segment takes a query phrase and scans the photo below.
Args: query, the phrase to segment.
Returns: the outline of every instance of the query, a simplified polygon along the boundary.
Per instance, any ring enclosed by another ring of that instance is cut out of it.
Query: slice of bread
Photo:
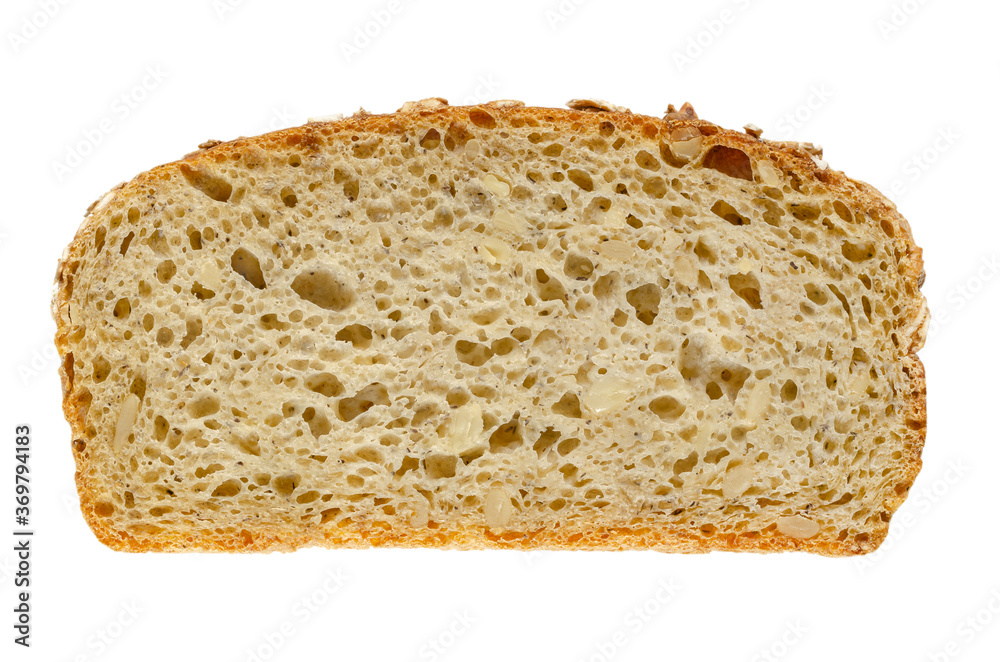
[[[829,168],[812,145],[761,140],[758,129],[732,132],[698,119],[687,104],[660,120],[591,100],[571,102],[568,111],[506,101],[460,108],[432,98],[383,116],[364,113],[231,142],[215,143],[119,186],[94,204],[59,264],[54,305],[65,397],[83,513],[101,542],[120,550],[288,551],[305,545],[773,551],[802,550],[835,556],[868,552],[879,544],[918,471],[925,432],[925,375],[917,357],[927,325],[921,254],[905,221],[880,193]]]

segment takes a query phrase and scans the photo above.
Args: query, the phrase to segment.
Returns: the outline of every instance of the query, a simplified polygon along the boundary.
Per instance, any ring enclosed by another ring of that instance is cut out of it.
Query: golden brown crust
[[[77,465],[76,479],[83,515],[99,540],[112,549],[131,552],[154,551],[290,551],[304,546],[355,547],[383,546],[527,549],[650,549],[675,552],[742,551],[805,551],[834,556],[871,553],[887,535],[890,516],[902,504],[921,467],[921,454],[926,436],[926,389],[924,368],[917,355],[925,340],[928,317],[926,303],[919,291],[924,277],[921,249],[915,244],[909,225],[890,201],[872,187],[826,167],[819,150],[810,144],[762,140],[756,132],[744,133],[727,130],[698,118],[688,103],[677,112],[672,106],[662,120],[589,101],[579,102],[576,109],[526,107],[509,101],[463,107],[421,102],[406,105],[400,112],[376,116],[363,111],[337,121],[317,122],[264,135],[225,142],[207,141],[181,160],[154,168],[119,186],[90,206],[84,221],[58,264],[52,310],[57,326],[55,342],[62,359],[60,374],[64,394],[63,409],[73,433],[72,446]],[[207,529],[182,535],[167,531],[139,538],[111,527],[109,518],[101,516],[86,443],[83,396],[74,385],[69,300],[86,241],[92,236],[97,210],[117,196],[153,191],[158,182],[172,175],[182,164],[220,163],[234,156],[280,144],[318,150],[322,137],[338,133],[367,132],[378,134],[405,131],[432,115],[461,129],[476,111],[486,109],[498,124],[527,125],[538,121],[557,122],[574,132],[608,121],[643,131],[646,136],[669,135],[678,128],[695,127],[712,144],[739,148],[753,158],[766,158],[804,180],[815,179],[867,212],[865,221],[877,224],[894,240],[908,303],[906,324],[897,340],[903,372],[910,380],[901,396],[909,432],[902,460],[903,478],[882,505],[882,525],[867,539],[792,538],[778,533],[773,525],[761,532],[707,536],[689,527],[552,529],[496,534],[486,527],[447,527],[431,522],[425,532],[400,534],[354,522],[334,530],[313,529],[294,536],[262,526],[228,534]]]

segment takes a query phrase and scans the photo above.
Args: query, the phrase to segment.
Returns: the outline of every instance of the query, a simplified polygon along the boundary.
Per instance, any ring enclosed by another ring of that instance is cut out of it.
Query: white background
[[[13,542],[0,544],[2,659],[6,660],[251,660],[378,660],[423,659],[668,660],[997,660],[1000,649],[1000,576],[995,483],[998,464],[997,385],[997,76],[1000,69],[996,2],[899,0],[696,2],[358,0],[350,3],[183,0],[173,2],[5,0],[0,11],[2,115],[0,258],[3,286],[2,419],[0,425],[0,530],[7,542],[12,528],[14,425],[33,427],[33,648],[13,645]],[[62,417],[48,305],[56,260],[94,198],[146,168],[178,158],[208,138],[226,139],[302,123],[308,117],[358,109],[390,113],[405,101],[441,95],[456,103],[509,98],[558,107],[571,98],[591,95],[659,117],[668,103],[692,102],[702,117],[733,129],[753,121],[768,137],[821,143],[831,166],[891,193],[925,251],[927,296],[936,322],[922,357],[928,368],[930,423],[923,470],[882,549],[869,557],[834,559],[800,554],[679,556],[654,553],[546,553],[315,549],[272,555],[125,555],[100,546],[78,511],[68,427]],[[346,578],[338,588],[327,572]]]

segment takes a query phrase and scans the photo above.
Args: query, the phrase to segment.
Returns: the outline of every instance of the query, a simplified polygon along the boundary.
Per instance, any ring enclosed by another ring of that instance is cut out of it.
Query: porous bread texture
[[[306,545],[709,550],[803,550],[835,555],[866,553],[878,545],[918,471],[925,427],[923,370],[917,356],[926,324],[920,253],[902,216],[875,190],[831,170],[803,149],[721,129],[683,110],[659,119],[575,101],[581,110],[526,108],[511,102],[452,108],[436,99],[382,117],[364,114],[216,145],[136,177],[95,204],[60,264],[54,307],[82,509],[101,542],[120,550],[287,550]]]

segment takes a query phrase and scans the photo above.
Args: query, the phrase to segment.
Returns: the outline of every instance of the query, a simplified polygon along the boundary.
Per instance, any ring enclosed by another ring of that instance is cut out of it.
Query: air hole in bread
[[[235,479],[229,479],[218,485],[212,493],[212,497],[233,497],[239,494],[242,488],[242,485],[240,481]]]
[[[111,373],[111,363],[102,356],[97,356],[93,362],[93,368],[91,374],[92,379],[99,384],[105,380]]]
[[[659,160],[649,152],[641,149],[636,155],[635,160],[640,167],[646,170],[653,171],[657,171],[661,168],[661,164]]]
[[[256,255],[244,248],[239,248],[233,254],[230,261],[231,268],[235,271],[254,287],[258,289],[263,289],[267,286],[261,269],[260,262]]]
[[[340,329],[335,336],[336,340],[350,343],[357,349],[365,349],[370,346],[373,336],[371,328],[365,325],[357,324],[353,324]]]
[[[419,145],[424,149],[431,150],[435,149],[441,143],[441,137],[439,132],[435,129],[429,129],[419,141]]]
[[[657,284],[648,283],[630,290],[626,294],[626,301],[634,308],[637,319],[647,325],[652,325],[656,318],[659,312],[659,306],[661,299],[661,289]]]
[[[217,396],[209,394],[210,395],[203,395],[190,402],[187,407],[187,411],[190,416],[195,419],[207,417],[218,412],[220,408],[220,401]]]
[[[758,310],[763,309],[759,280],[752,274],[736,274],[728,276],[728,282],[730,287],[737,296],[750,306],[751,309]]]
[[[318,439],[332,430],[333,425],[322,411],[318,411],[313,407],[308,407],[302,412],[302,417],[308,426],[312,435]]]
[[[655,199],[659,199],[663,198],[667,195],[668,189],[666,181],[660,177],[652,177],[643,181],[642,190],[645,194]]]
[[[551,408],[554,413],[570,418],[583,418],[579,397],[574,393],[565,393]]]
[[[125,236],[121,243],[119,251],[123,257],[128,253],[129,248],[132,241],[135,236],[135,232],[131,232],[126,236]]]
[[[545,156],[555,158],[560,156],[564,148],[562,144],[557,143],[553,143],[546,146],[542,151],[542,155]]]
[[[187,164],[180,165],[180,171],[188,184],[213,200],[220,202],[227,202],[232,194],[233,187],[228,181],[203,169],[193,167]]]
[[[173,330],[168,327],[162,327],[157,331],[156,338],[156,343],[162,347],[167,347],[172,344],[174,337]]]
[[[125,320],[129,317],[131,310],[131,301],[127,298],[122,298],[117,301],[113,309],[112,313],[115,318],[119,320]]]
[[[697,451],[692,451],[689,455],[674,462],[672,469],[673,474],[676,476],[692,471],[698,463],[699,456]]]
[[[870,242],[856,242],[846,241],[842,244],[841,251],[843,256],[852,262],[856,263],[868,260],[875,256],[875,251],[874,244]]]
[[[665,395],[653,399],[649,404],[649,410],[663,420],[675,420],[683,414],[686,408],[684,404],[672,396]]]
[[[520,416],[518,412],[512,419],[505,423],[499,425],[489,438],[489,447],[491,453],[509,452],[520,446],[523,441],[522,430],[520,422]]]
[[[594,190],[594,186],[592,177],[587,171],[573,168],[567,172],[568,180],[584,191],[590,192]]]
[[[463,339],[456,342],[455,350],[458,360],[473,367],[481,367],[495,355],[492,348],[483,344]]]
[[[733,207],[724,201],[719,200],[712,206],[711,211],[731,224],[739,226],[750,224],[750,219],[742,215]]]
[[[319,267],[302,272],[293,280],[291,287],[294,292],[305,300],[323,309],[334,311],[341,311],[349,307],[355,300],[353,289],[345,282],[326,269]]]
[[[203,330],[203,323],[201,319],[194,318],[196,319],[190,319],[185,322],[185,335],[182,339],[180,345],[182,349],[187,349],[201,334]]]
[[[96,255],[103,251],[105,245],[106,235],[107,232],[105,227],[98,227],[95,231],[94,244],[95,249],[94,251]]]
[[[568,209],[568,205],[562,195],[558,194],[547,194],[545,197],[547,208],[552,211],[563,212]]]
[[[433,454],[424,459],[424,466],[427,476],[432,479],[441,479],[455,477],[458,459],[455,455]]]
[[[715,145],[708,150],[702,162],[703,166],[717,171],[730,177],[749,181],[753,181],[753,172],[750,158],[746,153],[739,149],[721,145]]]
[[[814,202],[804,202],[800,203],[791,203],[790,208],[793,217],[801,221],[814,221],[820,218],[821,212],[818,204]]]
[[[481,108],[474,108],[469,113],[469,120],[476,126],[487,129],[494,129],[497,125],[496,119],[488,112]]]
[[[387,388],[383,384],[375,383],[365,387],[351,397],[341,399],[338,405],[338,410],[341,420],[351,421],[375,406],[386,406],[390,404]]]
[[[294,190],[290,187],[285,186],[280,192],[280,197],[284,205],[289,208],[294,208],[298,203],[298,198]]]
[[[297,488],[301,481],[301,476],[293,472],[289,472],[272,478],[271,484],[276,493],[282,496],[289,497]]]
[[[535,273],[539,298],[543,301],[561,301],[565,303],[567,295],[566,290],[562,283],[557,278],[550,276],[544,269],[538,269]]]

